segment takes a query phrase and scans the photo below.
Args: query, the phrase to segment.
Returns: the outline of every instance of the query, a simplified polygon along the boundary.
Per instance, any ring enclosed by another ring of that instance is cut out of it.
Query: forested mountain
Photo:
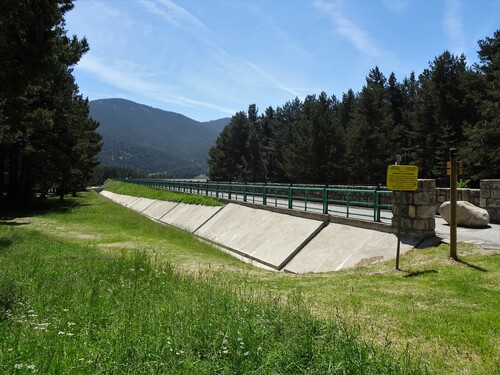
[[[420,178],[436,179],[439,186],[446,186],[449,180],[445,173],[450,147],[456,147],[464,165],[463,179],[471,179],[474,184],[481,178],[500,178],[500,29],[492,36],[478,42],[480,63],[469,68],[464,55],[456,56],[447,51],[432,60],[429,65],[418,77],[413,73],[399,82],[392,72],[388,78],[376,67],[371,70],[361,91],[357,93],[350,90],[340,99],[322,92],[319,96],[309,95],[303,101],[296,99],[276,108],[269,107],[261,115],[253,103],[246,112],[236,113],[218,138],[215,145],[209,152],[209,177],[214,180],[335,184],[349,183],[360,184],[385,184],[387,166],[394,163],[397,155],[402,155],[404,163],[418,165]]]
[[[99,157],[101,164],[132,168],[144,173],[160,173],[177,178],[191,178],[197,175],[207,172],[207,161],[208,151],[213,145],[219,133],[230,120],[229,118],[204,123],[196,121],[177,113],[157,109],[127,100],[121,99],[103,99],[90,102],[90,112],[92,117],[100,122],[99,132],[103,135],[103,147]]]

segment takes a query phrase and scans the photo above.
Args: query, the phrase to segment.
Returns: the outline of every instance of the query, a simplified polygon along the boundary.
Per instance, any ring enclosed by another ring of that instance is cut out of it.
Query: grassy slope
[[[105,190],[119,194],[142,197],[169,201],[210,206],[222,206],[223,204],[216,199],[211,197],[205,197],[207,196],[185,194],[173,191],[153,189],[140,185],[109,180],[104,185]]]
[[[154,223],[135,213],[113,204],[94,193],[87,193],[84,198],[75,199],[76,205],[65,212],[52,212],[24,220],[31,224],[24,227],[63,237],[69,233],[76,242],[91,243],[102,249],[136,248],[145,250],[161,259],[167,259],[183,270],[208,272],[229,285],[246,286],[272,294],[300,290],[311,305],[316,315],[325,318],[337,316],[354,330],[358,330],[367,341],[373,342],[397,355],[408,347],[412,356],[428,362],[431,368],[440,373],[494,374],[500,372],[498,339],[500,324],[497,317],[500,311],[499,293],[500,257],[497,252],[485,252],[467,245],[459,245],[462,262],[450,261],[447,256],[449,249],[447,245],[410,252],[402,258],[403,272],[395,272],[393,262],[358,269],[318,275],[289,275],[255,269],[200,242],[184,232]]]

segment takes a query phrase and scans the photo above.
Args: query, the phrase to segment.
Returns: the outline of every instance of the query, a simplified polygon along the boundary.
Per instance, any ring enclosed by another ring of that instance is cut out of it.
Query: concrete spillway
[[[192,205],[126,196],[109,192],[104,190],[101,194],[115,202],[130,208],[157,221],[186,230],[225,249],[239,258],[267,268],[297,273],[336,271],[345,268],[360,266],[395,258],[396,253],[397,239],[394,234],[371,229],[362,228],[336,223],[330,223],[326,215],[303,215],[299,216],[231,203],[221,207],[215,207]],[[417,241],[407,237],[401,245],[401,253],[405,253],[416,245]]]

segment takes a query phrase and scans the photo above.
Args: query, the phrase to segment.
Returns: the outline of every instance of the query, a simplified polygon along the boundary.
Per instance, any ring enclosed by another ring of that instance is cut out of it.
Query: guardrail
[[[232,183],[211,181],[180,181],[160,180],[130,179],[120,181],[143,185],[153,188],[215,197],[225,199],[299,210],[319,212],[334,215],[342,215],[348,217],[370,218],[374,221],[391,220],[391,217],[382,216],[383,210],[391,210],[391,203],[383,202],[381,198],[392,194],[392,192],[382,189],[360,189],[329,187],[312,187],[287,185]]]

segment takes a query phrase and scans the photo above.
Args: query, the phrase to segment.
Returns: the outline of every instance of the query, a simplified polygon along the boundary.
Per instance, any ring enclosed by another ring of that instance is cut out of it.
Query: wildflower
[[[47,327],[51,324],[47,322],[48,323],[43,323],[35,324],[37,325],[33,328],[36,330],[45,331],[47,331]]]
[[[60,331],[59,330],[58,335],[65,335],[66,333],[64,331]]]
[[[71,327],[72,326],[76,325],[76,323],[72,322],[68,322],[67,325]]]
[[[17,369],[21,369],[25,366],[22,364],[16,363],[15,365],[14,363],[14,368]]]
[[[244,353],[244,356],[248,356],[249,354],[248,350],[247,352]]]

